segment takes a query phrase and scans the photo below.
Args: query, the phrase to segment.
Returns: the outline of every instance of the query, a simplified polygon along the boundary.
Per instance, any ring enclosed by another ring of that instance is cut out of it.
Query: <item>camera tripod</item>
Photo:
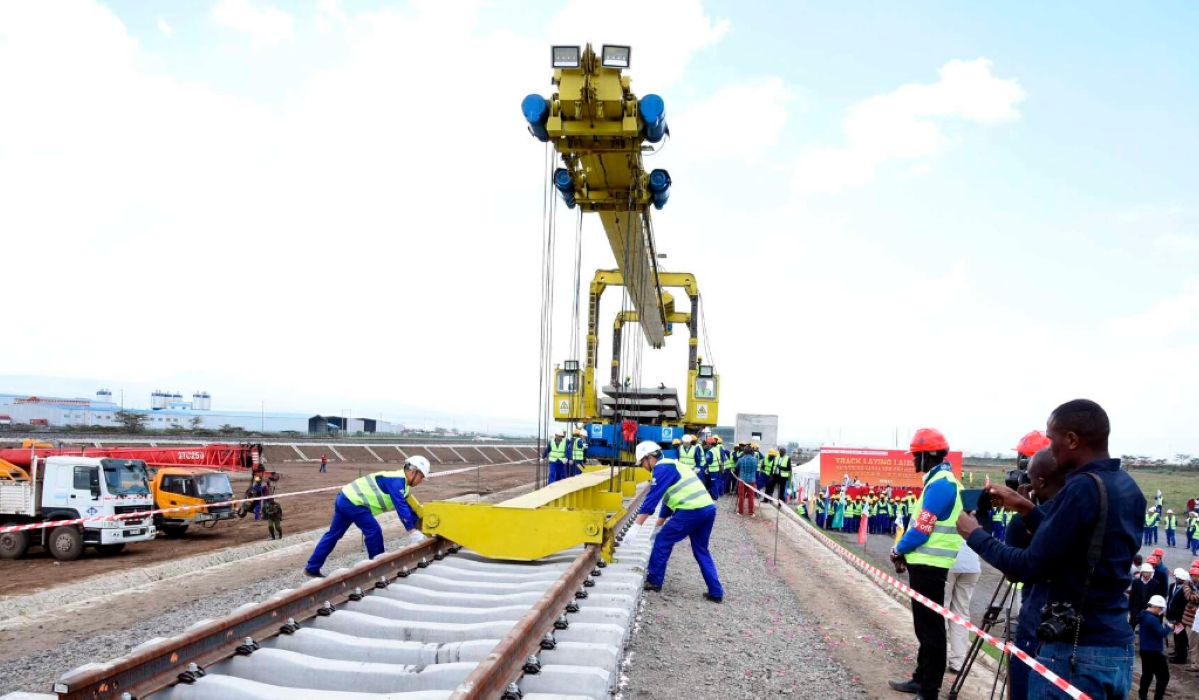
[[[1015,584],[1005,579],[1001,580],[991,597],[981,622],[980,629],[987,633],[997,624],[1004,612],[1002,640],[1006,643],[1011,642],[1015,623],[1012,616],[1014,605],[1017,597]],[[982,636],[976,636],[972,642],[963,664],[948,693],[949,700],[956,700],[983,646],[988,643]],[[1005,696],[1008,680],[1008,663],[1003,663],[1002,658],[996,669],[991,689],[991,700]]]

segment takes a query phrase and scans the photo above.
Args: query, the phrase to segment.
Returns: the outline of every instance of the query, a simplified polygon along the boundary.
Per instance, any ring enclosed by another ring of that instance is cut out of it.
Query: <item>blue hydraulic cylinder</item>
[[[648,187],[650,192],[653,203],[656,209],[661,210],[669,198],[671,183],[671,179],[667,171],[663,169],[655,169],[650,174]]]
[[[522,112],[529,125],[530,132],[541,142],[548,142],[550,138],[546,126],[550,111],[548,101],[540,95],[530,94],[523,99],[521,105]]]
[[[568,170],[564,168],[558,168],[555,172],[554,179],[554,183],[561,195],[568,208],[574,209],[576,204],[575,197],[575,190],[572,178]]]
[[[648,94],[639,101],[639,111],[643,122],[646,139],[652,143],[658,143],[664,137],[668,130],[665,114],[664,102],[662,98],[655,94]]]

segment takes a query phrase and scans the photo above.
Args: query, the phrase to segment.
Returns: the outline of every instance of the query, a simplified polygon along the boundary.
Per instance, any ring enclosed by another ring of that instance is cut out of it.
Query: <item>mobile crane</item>
[[[661,209],[669,199],[672,180],[664,168],[646,173],[642,153],[669,135],[663,99],[653,93],[638,99],[630,89],[630,78],[622,73],[630,65],[631,47],[605,45],[598,56],[589,43],[582,49],[576,46],[552,46],[553,83],[559,90],[548,99],[536,94],[526,96],[521,107],[531,135],[555,148],[563,164],[553,172],[553,186],[568,208],[598,213],[618,267],[597,272],[590,286],[585,367],[573,358],[556,369],[553,384],[553,411],[555,420],[585,424],[589,442],[588,457],[605,462],[620,461],[632,442],[652,439],[665,447],[682,432],[717,425],[720,380],[713,366],[701,364],[698,354],[699,293],[694,274],[659,270],[650,207]],[[687,323],[690,332],[686,407],[680,404],[677,389],[628,387],[620,381],[621,328],[627,322],[638,322],[650,347],[662,348],[675,323]],[[620,312],[614,328],[612,378],[599,399],[595,379],[599,299],[608,286],[624,286],[633,309]],[[682,287],[690,299],[690,313],[678,313],[666,287]],[[619,427],[627,419],[638,422],[632,441]]]

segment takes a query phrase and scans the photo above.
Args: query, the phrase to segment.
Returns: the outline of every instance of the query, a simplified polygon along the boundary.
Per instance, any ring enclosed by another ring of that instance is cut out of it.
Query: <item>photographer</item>
[[[1026,494],[1035,503],[1043,515],[1049,501],[1053,499],[1065,484],[1065,474],[1055,463],[1047,447],[1032,455],[1027,465],[1027,484],[1021,484],[1021,494]],[[1047,586],[1043,584],[1026,584],[1022,590],[1023,603],[1018,616],[1014,643],[1020,650],[1035,656],[1040,643],[1036,636],[1036,630],[1040,622],[1040,610],[1046,604]],[[1010,664],[1010,700],[1026,700],[1029,696],[1028,689],[1031,667],[1014,659]],[[1013,528],[1008,531],[1006,541],[1009,546],[1024,550],[1030,544],[1031,538],[1024,526],[1022,517],[1018,514],[1012,521]]]
[[[1143,495],[1130,476],[1119,469],[1119,460],[1111,459],[1107,449],[1110,425],[1106,412],[1095,402],[1077,399],[1057,407],[1048,420],[1049,450],[1066,477],[1065,485],[1043,512],[1027,499],[1005,488],[988,488],[994,501],[1021,514],[1033,538],[1026,551],[1008,547],[991,537],[968,514],[958,518],[958,529],[972,549],[1012,580],[1044,585],[1046,599],[1036,636],[1042,641],[1036,660],[1093,698],[1124,698],[1130,691],[1134,652],[1132,631],[1128,623],[1128,601],[1124,594],[1130,583],[1130,565],[1141,539],[1141,517],[1147,506]],[[1029,697],[1066,697],[1039,673],[1029,679]],[[1092,538],[1097,533],[1102,534],[1092,555]],[[1107,517],[1100,523],[1099,512],[1106,508]]]

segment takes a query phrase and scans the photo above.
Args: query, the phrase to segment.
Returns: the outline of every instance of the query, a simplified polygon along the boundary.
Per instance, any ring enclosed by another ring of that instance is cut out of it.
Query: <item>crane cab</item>
[[[564,362],[563,366],[555,369],[553,402],[554,414],[554,419],[558,421],[580,421],[583,417],[583,395],[582,386],[584,377],[577,360],[569,360]]]
[[[715,371],[713,365],[704,364],[700,362],[695,370],[689,371],[689,393],[690,397],[686,416],[683,422],[688,425],[713,426],[717,425],[719,398],[719,377]]]

